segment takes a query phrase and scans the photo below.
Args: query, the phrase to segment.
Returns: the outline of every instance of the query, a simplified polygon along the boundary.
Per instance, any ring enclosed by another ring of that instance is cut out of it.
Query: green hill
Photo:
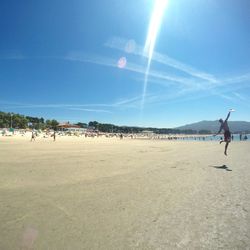
[[[203,130],[208,130],[214,133],[218,131],[220,127],[220,123],[217,121],[200,121],[200,122],[189,124],[176,128],[176,129],[185,130],[189,130],[189,129],[198,131]],[[250,132],[250,122],[242,121],[228,121],[228,124],[231,131],[232,132],[236,133],[237,132]]]

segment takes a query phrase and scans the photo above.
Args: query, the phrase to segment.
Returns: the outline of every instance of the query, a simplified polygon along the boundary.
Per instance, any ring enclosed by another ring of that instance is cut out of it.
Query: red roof
[[[72,124],[66,123],[62,124],[60,124],[56,127],[63,128],[80,128],[80,126]]]

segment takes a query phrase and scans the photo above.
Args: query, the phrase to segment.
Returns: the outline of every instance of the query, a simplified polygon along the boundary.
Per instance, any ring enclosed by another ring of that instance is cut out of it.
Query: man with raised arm
[[[228,146],[231,141],[231,133],[229,129],[228,123],[227,122],[230,116],[231,112],[235,111],[231,109],[228,114],[225,120],[221,119],[219,121],[221,124],[220,128],[217,134],[215,135],[218,135],[223,129],[224,131],[224,141],[222,140],[220,141],[220,145],[223,142],[227,143],[225,145],[225,149],[224,154],[227,155],[227,150]]]

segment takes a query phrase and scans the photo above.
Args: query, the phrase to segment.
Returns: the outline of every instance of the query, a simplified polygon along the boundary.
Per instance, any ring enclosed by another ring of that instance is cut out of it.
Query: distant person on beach
[[[56,141],[56,131],[54,131],[53,136],[54,141]]]
[[[242,139],[242,133],[240,133],[240,142]]]
[[[218,135],[223,129],[224,131],[224,140],[220,140],[220,145],[223,142],[227,143],[225,145],[225,149],[224,154],[227,155],[227,150],[228,146],[231,141],[231,133],[229,129],[228,123],[227,122],[229,118],[231,113],[234,110],[230,110],[225,120],[221,119],[219,121],[221,124],[220,128],[217,134],[215,135]]]
[[[31,140],[31,141],[35,141],[35,135],[34,131],[32,131]]]

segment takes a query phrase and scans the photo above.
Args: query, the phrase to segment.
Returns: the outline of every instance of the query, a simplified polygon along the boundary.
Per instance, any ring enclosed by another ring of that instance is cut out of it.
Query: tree
[[[57,127],[59,124],[57,120],[53,119],[51,122],[51,128],[55,130],[57,130]]]
[[[12,118],[12,127],[14,128],[18,128],[23,129],[27,128],[28,124],[28,119],[27,121],[26,117],[15,114],[14,114]]]
[[[75,125],[77,125],[81,128],[87,128],[88,125],[85,123],[79,122]]]
[[[17,114],[9,113],[0,112],[0,127],[4,127],[8,128],[12,126],[14,128],[22,128],[22,129],[27,127],[28,123],[28,121],[25,116]]]
[[[46,128],[51,128],[51,120],[46,120]]]
[[[93,128],[98,129],[98,124],[100,124],[96,121],[90,121],[88,125],[90,127],[95,127]]]

